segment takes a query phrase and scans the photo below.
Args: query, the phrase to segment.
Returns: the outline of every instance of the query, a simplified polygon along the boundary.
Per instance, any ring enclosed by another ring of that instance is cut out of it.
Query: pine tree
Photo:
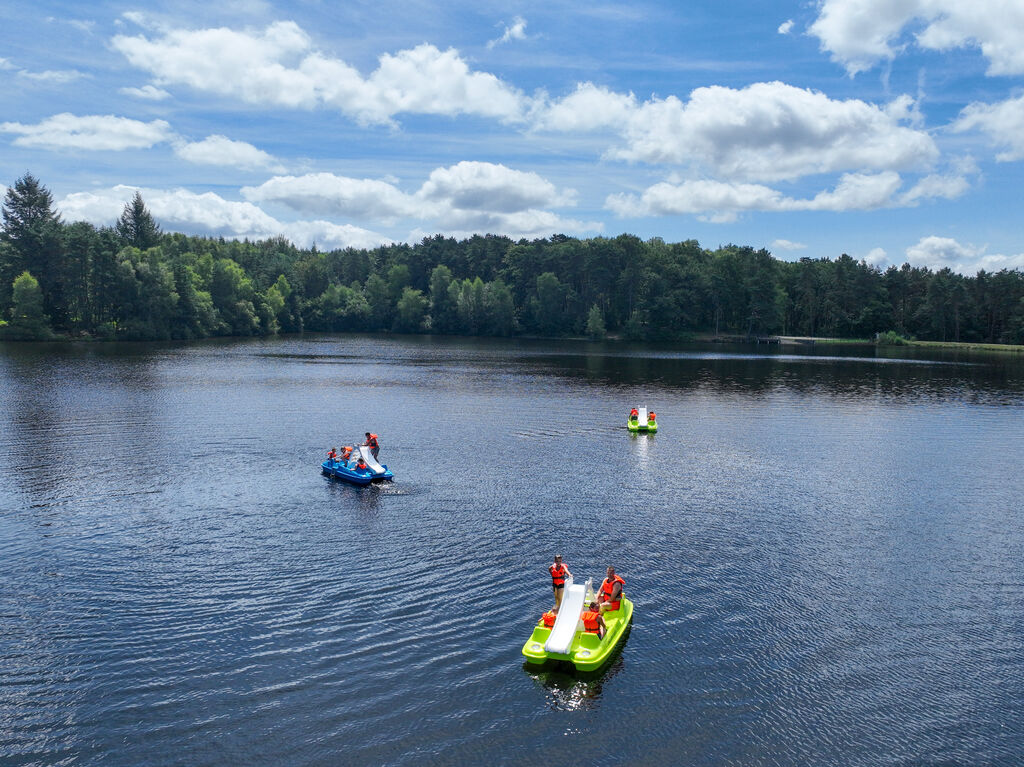
[[[0,250],[0,302],[0,306],[8,306],[11,300],[11,289],[14,279],[25,270],[30,270],[39,275],[38,281],[42,292],[44,311],[59,325],[63,325],[67,316],[63,287],[64,266],[63,261],[62,226],[59,215],[54,211],[52,194],[34,177],[28,173],[8,189],[2,208],[3,228],[2,239],[9,246]]]
[[[116,225],[117,232],[126,245],[135,247],[142,251],[146,250],[159,244],[161,233],[160,229],[146,207],[140,193],[136,192],[131,202],[126,204],[123,212]]]

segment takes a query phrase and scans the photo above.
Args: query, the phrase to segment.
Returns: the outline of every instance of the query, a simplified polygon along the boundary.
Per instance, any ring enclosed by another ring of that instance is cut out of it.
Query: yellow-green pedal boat
[[[634,604],[624,596],[620,601],[619,610],[602,613],[607,629],[602,638],[583,630],[580,616],[583,610],[584,599],[590,586],[590,580],[586,586],[567,584],[560,611],[553,627],[549,629],[541,623],[534,627],[532,634],[523,647],[522,652],[529,663],[540,665],[552,660],[572,663],[578,671],[592,671],[601,667],[610,657],[623,638],[631,622]]]
[[[646,408],[638,408],[639,418],[627,418],[627,429],[633,433],[657,433],[658,426],[655,420],[648,417],[648,412]]]

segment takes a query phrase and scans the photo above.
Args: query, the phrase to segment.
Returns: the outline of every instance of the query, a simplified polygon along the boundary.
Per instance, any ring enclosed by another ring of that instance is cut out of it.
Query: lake
[[[580,342],[340,335],[180,344],[0,345],[0,762],[6,765],[437,765],[549,763],[557,765],[1020,765],[1024,753],[1024,364],[1012,358],[942,356],[860,347],[631,346]],[[558,551],[579,581],[616,566],[636,607],[632,631],[611,664],[594,676],[525,668],[520,650],[539,615],[553,603],[547,566]],[[363,489],[322,478],[318,467],[328,449],[360,441],[365,431],[377,432],[395,483]],[[625,415],[633,404],[656,409],[661,430],[654,436],[628,434]]]

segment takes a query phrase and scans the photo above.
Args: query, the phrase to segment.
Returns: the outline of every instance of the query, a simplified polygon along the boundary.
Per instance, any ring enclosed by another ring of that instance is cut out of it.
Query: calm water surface
[[[560,765],[1020,765],[1024,759],[1024,368],[1011,360],[875,358],[872,348],[826,354],[749,348],[637,349],[580,343],[326,336],[177,346],[0,346],[0,762],[6,765],[438,765],[548,763]],[[615,564],[637,609],[625,648],[602,673],[586,677],[524,668],[520,647],[551,598],[546,565],[559,550],[579,580]],[[381,434],[381,458],[397,475],[393,485],[361,489],[322,479],[317,468],[327,448],[356,442],[367,429]],[[628,435],[623,419],[633,403],[657,409],[662,430],[654,437]]]

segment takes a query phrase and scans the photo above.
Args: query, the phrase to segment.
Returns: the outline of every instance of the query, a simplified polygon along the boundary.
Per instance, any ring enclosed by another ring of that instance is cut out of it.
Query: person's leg
[[[554,596],[556,609],[560,608],[562,598],[564,591],[564,587],[553,587]]]

